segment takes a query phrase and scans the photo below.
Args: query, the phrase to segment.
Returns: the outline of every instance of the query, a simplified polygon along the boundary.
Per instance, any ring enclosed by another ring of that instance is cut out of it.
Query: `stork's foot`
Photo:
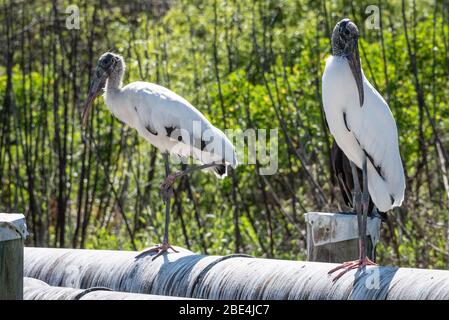
[[[157,245],[151,248],[145,249],[140,253],[136,256],[136,259],[148,254],[155,253],[157,254],[152,258],[153,261],[164,253],[168,251],[170,248],[173,252],[177,253],[179,252],[170,245],[171,244],[165,243],[161,243],[163,244]]]
[[[365,258],[357,260],[346,262],[329,271],[328,274],[332,274],[336,271],[343,269],[333,280],[334,281],[338,280],[338,279],[351,270],[355,269],[359,269],[360,270],[367,266],[376,266],[377,264],[369,259],[370,258],[366,257]]]
[[[178,176],[175,174],[171,174],[169,175],[168,175],[161,185],[161,192],[162,198],[165,203],[169,200],[172,195],[173,197],[173,185],[175,181]]]

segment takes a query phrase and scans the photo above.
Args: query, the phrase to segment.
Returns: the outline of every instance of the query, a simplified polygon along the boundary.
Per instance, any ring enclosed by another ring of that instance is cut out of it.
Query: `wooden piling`
[[[352,261],[359,258],[359,246],[357,217],[355,214],[314,212],[308,212],[305,217],[307,225],[307,255],[309,261],[319,262],[340,263],[347,261]],[[380,237],[380,219],[376,217],[368,217],[367,224],[367,235],[366,239],[367,249],[367,255],[371,260],[375,261],[375,249]]]
[[[25,218],[22,214],[10,214],[0,213],[0,300],[19,300],[23,299],[23,241],[27,234]]]

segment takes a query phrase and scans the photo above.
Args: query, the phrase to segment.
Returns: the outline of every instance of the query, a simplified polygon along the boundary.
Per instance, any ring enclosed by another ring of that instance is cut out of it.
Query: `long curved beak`
[[[90,112],[94,101],[101,93],[104,86],[106,82],[107,77],[107,73],[102,71],[97,68],[90,85],[88,97],[84,105],[82,116],[82,123],[83,127],[86,127],[89,117]]]
[[[364,97],[363,80],[359,54],[358,47],[356,46],[351,54],[347,58],[349,65],[357,85],[359,96],[360,107],[362,107],[364,102]]]

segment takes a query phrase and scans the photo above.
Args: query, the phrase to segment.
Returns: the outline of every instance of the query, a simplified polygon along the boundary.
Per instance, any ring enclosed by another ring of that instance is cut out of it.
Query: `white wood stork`
[[[176,252],[170,245],[168,241],[168,231],[170,219],[170,198],[172,194],[172,186],[176,178],[198,169],[207,169],[212,171],[220,178],[224,178],[227,174],[227,165],[235,168],[238,164],[234,147],[224,133],[212,125],[199,111],[183,98],[168,89],[153,83],[143,82],[134,82],[122,87],[122,79],[125,69],[125,64],[123,58],[115,53],[107,52],[100,57],[90,85],[89,94],[82,115],[83,126],[86,126],[94,100],[104,91],[104,100],[109,110],[120,120],[129,126],[137,130],[138,134],[160,150],[164,154],[166,179],[161,186],[162,196],[166,206],[166,213],[164,237],[162,243],[143,252],[158,252],[153,259],[170,249]],[[199,161],[201,165],[189,168],[182,172],[170,174],[169,161],[169,154],[175,154],[180,156],[184,159],[190,156]]]
[[[385,212],[402,204],[405,190],[405,181],[403,168],[398,145],[398,135],[395,120],[386,102],[364,75],[361,65],[358,48],[359,31],[356,25],[348,19],[342,19],[334,28],[331,41],[332,45],[332,55],[327,59],[322,81],[322,94],[324,110],[330,131],[338,145],[350,161],[354,186],[353,203],[358,219],[360,250],[360,260],[345,263],[329,272],[344,269],[335,279],[351,269],[360,268],[374,263],[367,258],[365,245],[367,216],[370,196],[375,206],[381,211]],[[362,193],[357,173],[357,168],[362,170],[363,189]]]

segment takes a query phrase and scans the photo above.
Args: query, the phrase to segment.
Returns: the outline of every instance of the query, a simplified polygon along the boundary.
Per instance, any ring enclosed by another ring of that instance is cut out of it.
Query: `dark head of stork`
[[[94,100],[102,93],[107,81],[117,82],[116,84],[117,88],[120,84],[122,75],[124,71],[124,63],[123,58],[119,55],[109,52],[105,52],[99,59],[94,74],[93,74],[89,89],[88,97],[84,106],[82,118],[82,122],[84,127],[86,126],[93,103]]]
[[[331,40],[332,44],[332,52],[334,56],[341,56],[346,58],[347,60],[353,75],[358,89],[360,105],[362,108],[364,101],[364,97],[363,82],[358,45],[359,31],[356,25],[351,20],[346,18],[337,23],[333,31]]]

